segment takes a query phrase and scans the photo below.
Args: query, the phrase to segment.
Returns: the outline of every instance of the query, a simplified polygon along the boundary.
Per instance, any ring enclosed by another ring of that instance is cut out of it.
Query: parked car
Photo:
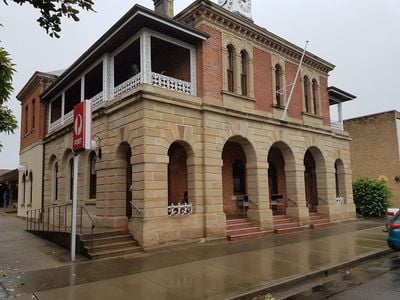
[[[396,214],[391,219],[386,222],[386,230],[388,234],[387,239],[387,243],[389,247],[396,251],[400,251],[400,210],[398,210]]]
[[[398,208],[388,208],[387,211],[387,218],[388,220],[394,217],[394,216],[400,209]]]

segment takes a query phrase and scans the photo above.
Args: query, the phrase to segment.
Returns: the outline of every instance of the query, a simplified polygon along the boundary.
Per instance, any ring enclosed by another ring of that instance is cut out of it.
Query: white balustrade
[[[60,128],[61,128],[62,124],[62,119],[60,118],[49,125],[49,133],[54,131]]]
[[[73,110],[64,115],[64,125],[65,125],[69,124],[73,122],[73,118],[74,114]]]
[[[340,197],[336,197],[336,201],[337,205],[343,205],[344,203],[344,197],[338,196]]]
[[[141,84],[141,73],[139,73],[137,74],[121,84],[114,88],[114,97],[116,97],[125,93],[135,88]]]
[[[177,79],[171,77],[156,73],[152,72],[152,85],[158,86],[159,87],[164,88],[186,94],[192,94],[192,84],[189,82]]]
[[[97,94],[91,98],[90,99],[91,103],[92,101],[92,107],[93,111],[100,106],[104,99],[103,94],[104,94],[102,90],[101,92]]]
[[[177,203],[179,204],[172,204],[168,206],[168,215],[171,216],[186,215],[190,215],[192,212],[192,204],[183,204]]]
[[[343,131],[343,126],[341,122],[331,122],[331,127],[334,129],[338,130]]]

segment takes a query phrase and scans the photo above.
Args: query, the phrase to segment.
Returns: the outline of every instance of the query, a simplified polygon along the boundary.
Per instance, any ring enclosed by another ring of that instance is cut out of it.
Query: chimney
[[[173,0],[154,0],[155,12],[168,17],[173,18],[174,14],[174,5]]]

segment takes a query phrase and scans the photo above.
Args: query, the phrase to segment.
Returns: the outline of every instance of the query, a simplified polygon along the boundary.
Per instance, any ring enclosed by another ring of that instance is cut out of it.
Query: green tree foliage
[[[13,133],[17,127],[17,123],[16,119],[11,110],[5,105],[7,101],[13,90],[12,83],[12,77],[14,72],[13,65],[10,58],[8,52],[4,48],[0,47],[0,133],[4,132],[8,134]],[[0,141],[0,149],[1,151],[2,145]]]
[[[390,203],[391,192],[390,189],[385,181],[377,180],[366,178],[362,178],[353,182],[353,192],[354,202],[356,206],[357,212],[365,216],[381,216],[385,215]]]
[[[91,0],[50,0],[46,1],[40,0],[3,0],[4,5],[8,5],[8,2],[14,2],[20,5],[26,4],[31,6],[40,12],[40,16],[37,20],[40,26],[46,30],[50,37],[60,38],[61,22],[64,17],[70,18],[75,21],[79,21],[78,15],[80,10],[93,11],[94,2]],[[13,91],[12,81],[12,77],[15,71],[10,57],[7,51],[2,47],[0,47],[0,133],[4,132],[8,134],[14,133],[17,126],[17,121],[11,110],[6,105]],[[0,152],[2,145],[0,142]]]

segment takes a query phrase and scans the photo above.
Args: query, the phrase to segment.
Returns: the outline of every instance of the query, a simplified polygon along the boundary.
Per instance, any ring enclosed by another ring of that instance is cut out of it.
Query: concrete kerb
[[[322,267],[318,270],[310,272],[304,274],[296,275],[273,281],[262,287],[258,288],[252,290],[233,297],[225,298],[225,300],[231,300],[252,299],[255,297],[268,294],[269,293],[275,293],[292,287],[299,284],[305,284],[309,281],[318,279],[318,278],[330,276],[335,274],[344,269],[353,267],[357,264],[368,260],[378,258],[390,253],[394,250],[388,249],[375,251],[367,254],[362,254],[342,263],[337,263],[330,265]]]

